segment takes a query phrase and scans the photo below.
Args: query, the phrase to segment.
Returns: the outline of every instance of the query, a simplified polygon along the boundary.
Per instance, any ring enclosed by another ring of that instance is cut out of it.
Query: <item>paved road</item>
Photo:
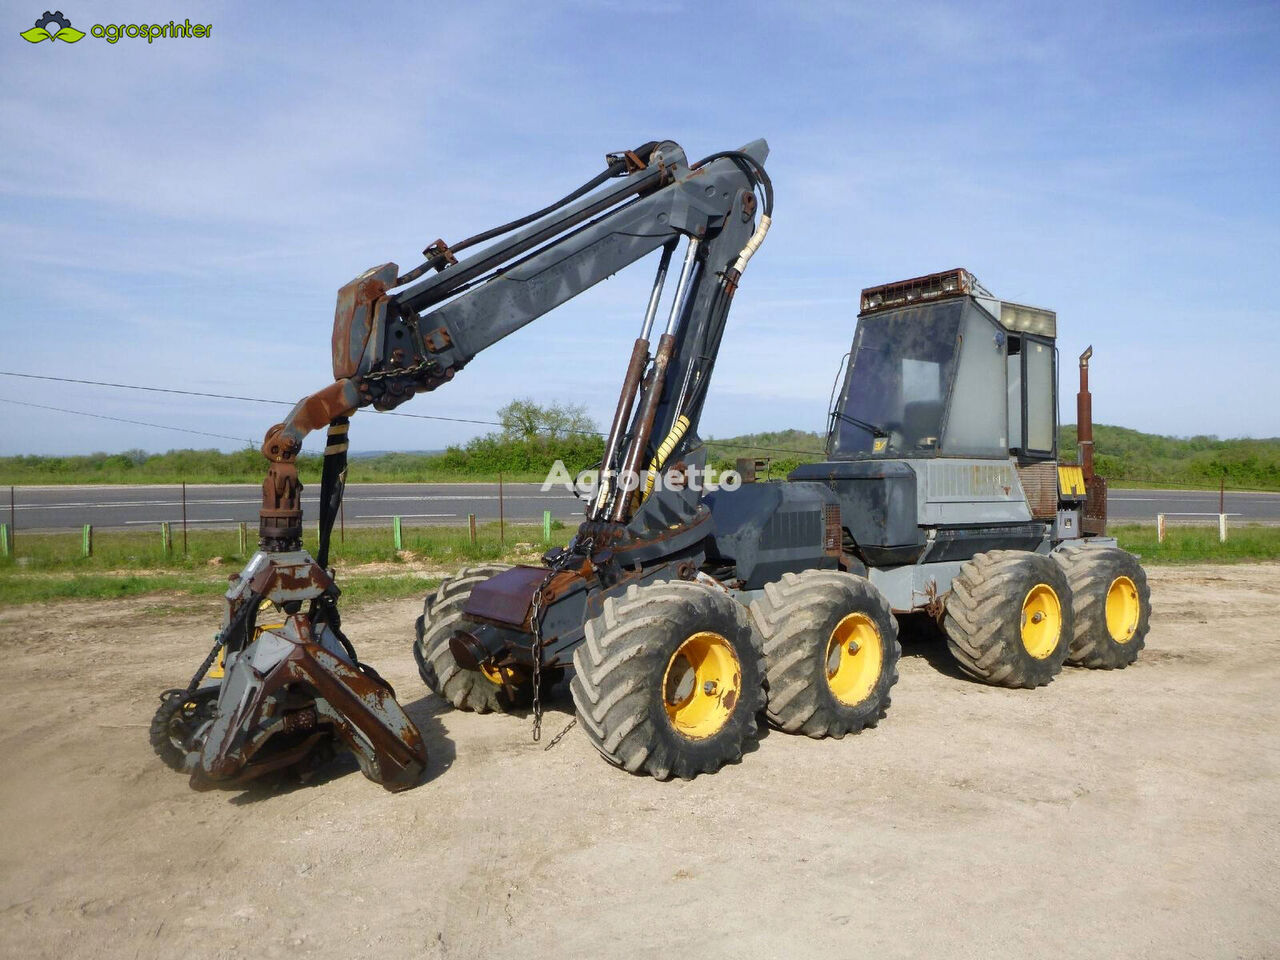
[[[180,522],[182,515],[181,488],[173,486],[50,486],[17,488],[15,522],[19,530],[75,529],[88,522],[99,528],[147,528],[163,521]],[[354,525],[387,525],[396,514],[415,525],[461,523],[473,512],[481,521],[498,519],[499,508],[497,484],[352,484],[345,497],[345,522]],[[244,521],[256,524],[261,490],[256,484],[187,486],[187,521],[193,525],[218,526]],[[1218,513],[1218,493],[1157,490],[1113,490],[1109,499],[1112,520],[1153,522],[1157,513]],[[581,515],[581,503],[563,490],[542,493],[538,484],[505,484],[503,500],[506,519],[516,522],[540,522],[544,510],[551,510],[555,520],[573,520]],[[1226,510],[1242,522],[1280,522],[1280,493],[1227,493]],[[318,517],[318,484],[309,484],[304,493],[304,510],[309,522]],[[0,498],[0,521],[8,521],[7,503]]]
[[[1154,522],[1157,514],[1217,514],[1219,510],[1219,493],[1212,491],[1195,491],[1111,489],[1108,496],[1109,515],[1112,520]],[[1280,493],[1242,492],[1227,491],[1225,495],[1225,509],[1232,521],[1272,523],[1280,523]],[[1193,520],[1198,518],[1187,516],[1178,519]]]
[[[48,486],[16,488],[15,521],[18,530],[48,530],[79,527],[87,523],[103,529],[147,529],[165,521],[180,522],[183,514],[181,486]],[[499,518],[498,484],[351,484],[344,498],[345,522],[350,525],[389,525],[395,515],[414,525],[465,523],[469,514],[475,514],[481,522]],[[199,526],[225,526],[245,521],[256,527],[261,498],[260,485],[188,485],[186,489],[187,523]],[[567,520],[581,515],[581,503],[563,489],[542,494],[539,484],[504,484],[503,509],[508,522],[541,522],[543,510],[551,510],[554,519]],[[306,485],[303,496],[304,515],[309,523],[319,518],[319,483]],[[0,522],[8,522],[7,496],[0,500]]]

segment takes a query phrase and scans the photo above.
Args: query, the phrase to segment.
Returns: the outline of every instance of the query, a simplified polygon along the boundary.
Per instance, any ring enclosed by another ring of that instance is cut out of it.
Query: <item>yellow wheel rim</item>
[[[670,659],[664,673],[662,690],[665,709],[672,726],[677,732],[690,739],[703,739],[715,735],[726,725],[738,701],[741,688],[741,668],[733,648],[724,637],[716,633],[703,631],[692,634],[679,646]]]
[[[503,677],[498,668],[487,663],[482,663],[480,666],[480,671],[489,681],[498,686],[502,686],[504,682]]]
[[[1128,576],[1119,576],[1113,580],[1107,592],[1105,613],[1108,631],[1113,641],[1123,644],[1131,640],[1136,631],[1140,614],[1140,603],[1135,583]]]
[[[832,631],[827,645],[825,657],[825,676],[832,693],[839,702],[848,706],[860,705],[872,691],[881,673],[884,653],[881,635],[875,623],[864,613],[852,613],[843,618]]]
[[[1061,605],[1056,593],[1049,585],[1041,583],[1032,588],[1026,596],[1022,607],[1021,630],[1021,640],[1028,653],[1036,659],[1045,659],[1056,649],[1061,635],[1062,623]]]

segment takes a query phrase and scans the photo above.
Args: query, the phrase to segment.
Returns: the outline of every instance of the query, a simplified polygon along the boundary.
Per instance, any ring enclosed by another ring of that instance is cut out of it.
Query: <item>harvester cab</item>
[[[1027,461],[1053,459],[1056,451],[1056,315],[1051,311],[996,300],[965,269],[863,290],[862,309],[829,434],[828,453],[834,459],[949,457],[1007,458],[1012,453]]]

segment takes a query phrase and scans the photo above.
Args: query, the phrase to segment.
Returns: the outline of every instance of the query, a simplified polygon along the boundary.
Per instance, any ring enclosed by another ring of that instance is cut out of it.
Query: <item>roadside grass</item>
[[[81,557],[82,541],[79,533],[33,534],[17,533],[14,556],[0,558],[0,606],[63,599],[108,599],[164,593],[192,599],[223,594],[230,574],[237,573],[257,546],[252,531],[245,555],[240,550],[237,530],[196,530],[189,534],[186,554],[182,549],[181,530],[175,532],[173,550],[166,555],[158,533],[96,531],[92,557]],[[504,543],[497,523],[477,525],[477,541],[472,545],[467,527],[402,527],[402,550],[396,551],[389,528],[350,528],[341,540],[335,535],[330,554],[346,603],[422,595],[440,582],[437,573],[484,561],[533,562],[544,550],[541,525],[506,524]],[[564,541],[563,524],[554,523],[552,544]],[[314,528],[305,539],[305,547],[314,554],[316,547]]]
[[[203,608],[208,599],[221,596],[228,587],[225,579],[202,572],[166,574],[60,574],[52,573],[18,574],[0,571],[0,607],[60,600],[106,600],[156,595],[158,603],[143,612],[170,614],[192,612]],[[356,604],[379,600],[424,596],[438,586],[441,578],[409,574],[391,575],[356,575],[338,578],[344,604]]]
[[[17,537],[16,557],[0,558],[0,606],[67,599],[108,599],[157,595],[157,603],[183,609],[226,591],[226,576],[239,570],[247,558],[239,552],[237,531],[203,530],[189,534],[188,553],[182,555],[180,532],[172,554],[164,555],[158,534],[104,532],[95,536],[94,556],[82,558],[79,534],[21,534]],[[334,543],[331,554],[345,602],[354,603],[425,595],[439,583],[440,574],[471,563],[487,561],[534,562],[543,549],[540,525],[507,525],[504,546],[496,523],[481,525],[474,545],[465,527],[403,527],[403,549],[396,552],[388,529],[361,528],[346,530],[345,541]],[[1125,549],[1141,555],[1146,565],[1280,561],[1280,527],[1256,525],[1231,526],[1227,543],[1219,543],[1216,526],[1169,526],[1165,543],[1158,544],[1154,525],[1114,525],[1110,531]],[[557,530],[552,543],[561,543],[566,537]],[[305,545],[314,552],[314,532]]]
[[[165,553],[159,531],[94,531],[93,556],[82,557],[81,533],[16,533],[14,557],[0,558],[0,570],[97,572],[127,570],[193,570],[226,565],[230,574],[243,565],[256,549],[257,531],[250,525],[245,551],[241,551],[237,529],[202,529],[189,531],[185,553],[180,525],[174,525],[172,551]],[[541,525],[507,523],[504,537],[497,522],[478,524],[476,543],[471,543],[467,526],[402,526],[402,550],[396,550],[390,525],[379,527],[350,527],[341,535],[335,530],[330,547],[330,563],[339,567],[353,564],[437,561],[443,564],[497,560],[524,543],[524,553],[543,550]],[[304,546],[314,554],[318,546],[314,526],[304,535]],[[552,523],[552,544],[565,538],[563,522]]]
[[[1280,560],[1280,526],[1252,525],[1234,525],[1229,527],[1227,543],[1219,542],[1217,525],[1171,525],[1166,526],[1166,540],[1159,544],[1155,525],[1113,525],[1108,532],[1116,536],[1123,548],[1141,556],[1145,564],[1229,563],[1271,561]]]

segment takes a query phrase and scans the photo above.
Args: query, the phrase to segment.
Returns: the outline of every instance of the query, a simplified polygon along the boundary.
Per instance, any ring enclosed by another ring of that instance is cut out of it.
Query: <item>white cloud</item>
[[[295,398],[327,382],[329,325],[336,288],[370,265],[391,259],[406,266],[436,236],[454,239],[533,209],[594,173],[604,152],[658,136],[676,137],[696,156],[767,135],[777,196],[775,227],[739,292],[704,419],[704,431],[725,434],[796,425],[820,426],[835,365],[849,344],[861,286],[961,264],[972,268],[999,293],[1059,309],[1065,357],[1088,341],[1099,348],[1095,390],[1101,419],[1169,433],[1280,434],[1270,370],[1278,319],[1269,286],[1280,244],[1272,166],[1279,147],[1275,7],[1255,4],[1226,12],[1116,4],[1028,13],[1022,5],[850,4],[742,5],[739,17],[689,3],[638,15],[606,0],[530,6],[382,4],[376,22],[307,5],[207,6],[216,32],[207,42],[12,45],[0,63],[0,328],[5,368],[50,372],[94,370],[106,379]],[[410,405],[410,411],[485,418],[512,396],[574,397],[606,421],[650,281],[647,265],[620,275],[479,358],[451,385]],[[213,431],[258,436],[272,420],[270,407],[156,403],[154,396],[24,383],[20,394],[38,402],[206,422]],[[182,437],[31,411],[0,434],[0,453],[182,444]],[[365,448],[435,447],[470,436],[476,428],[361,415],[352,439]],[[122,4],[111,11],[119,23],[154,16],[146,4]],[[1209,383],[1190,404],[1185,385]]]

